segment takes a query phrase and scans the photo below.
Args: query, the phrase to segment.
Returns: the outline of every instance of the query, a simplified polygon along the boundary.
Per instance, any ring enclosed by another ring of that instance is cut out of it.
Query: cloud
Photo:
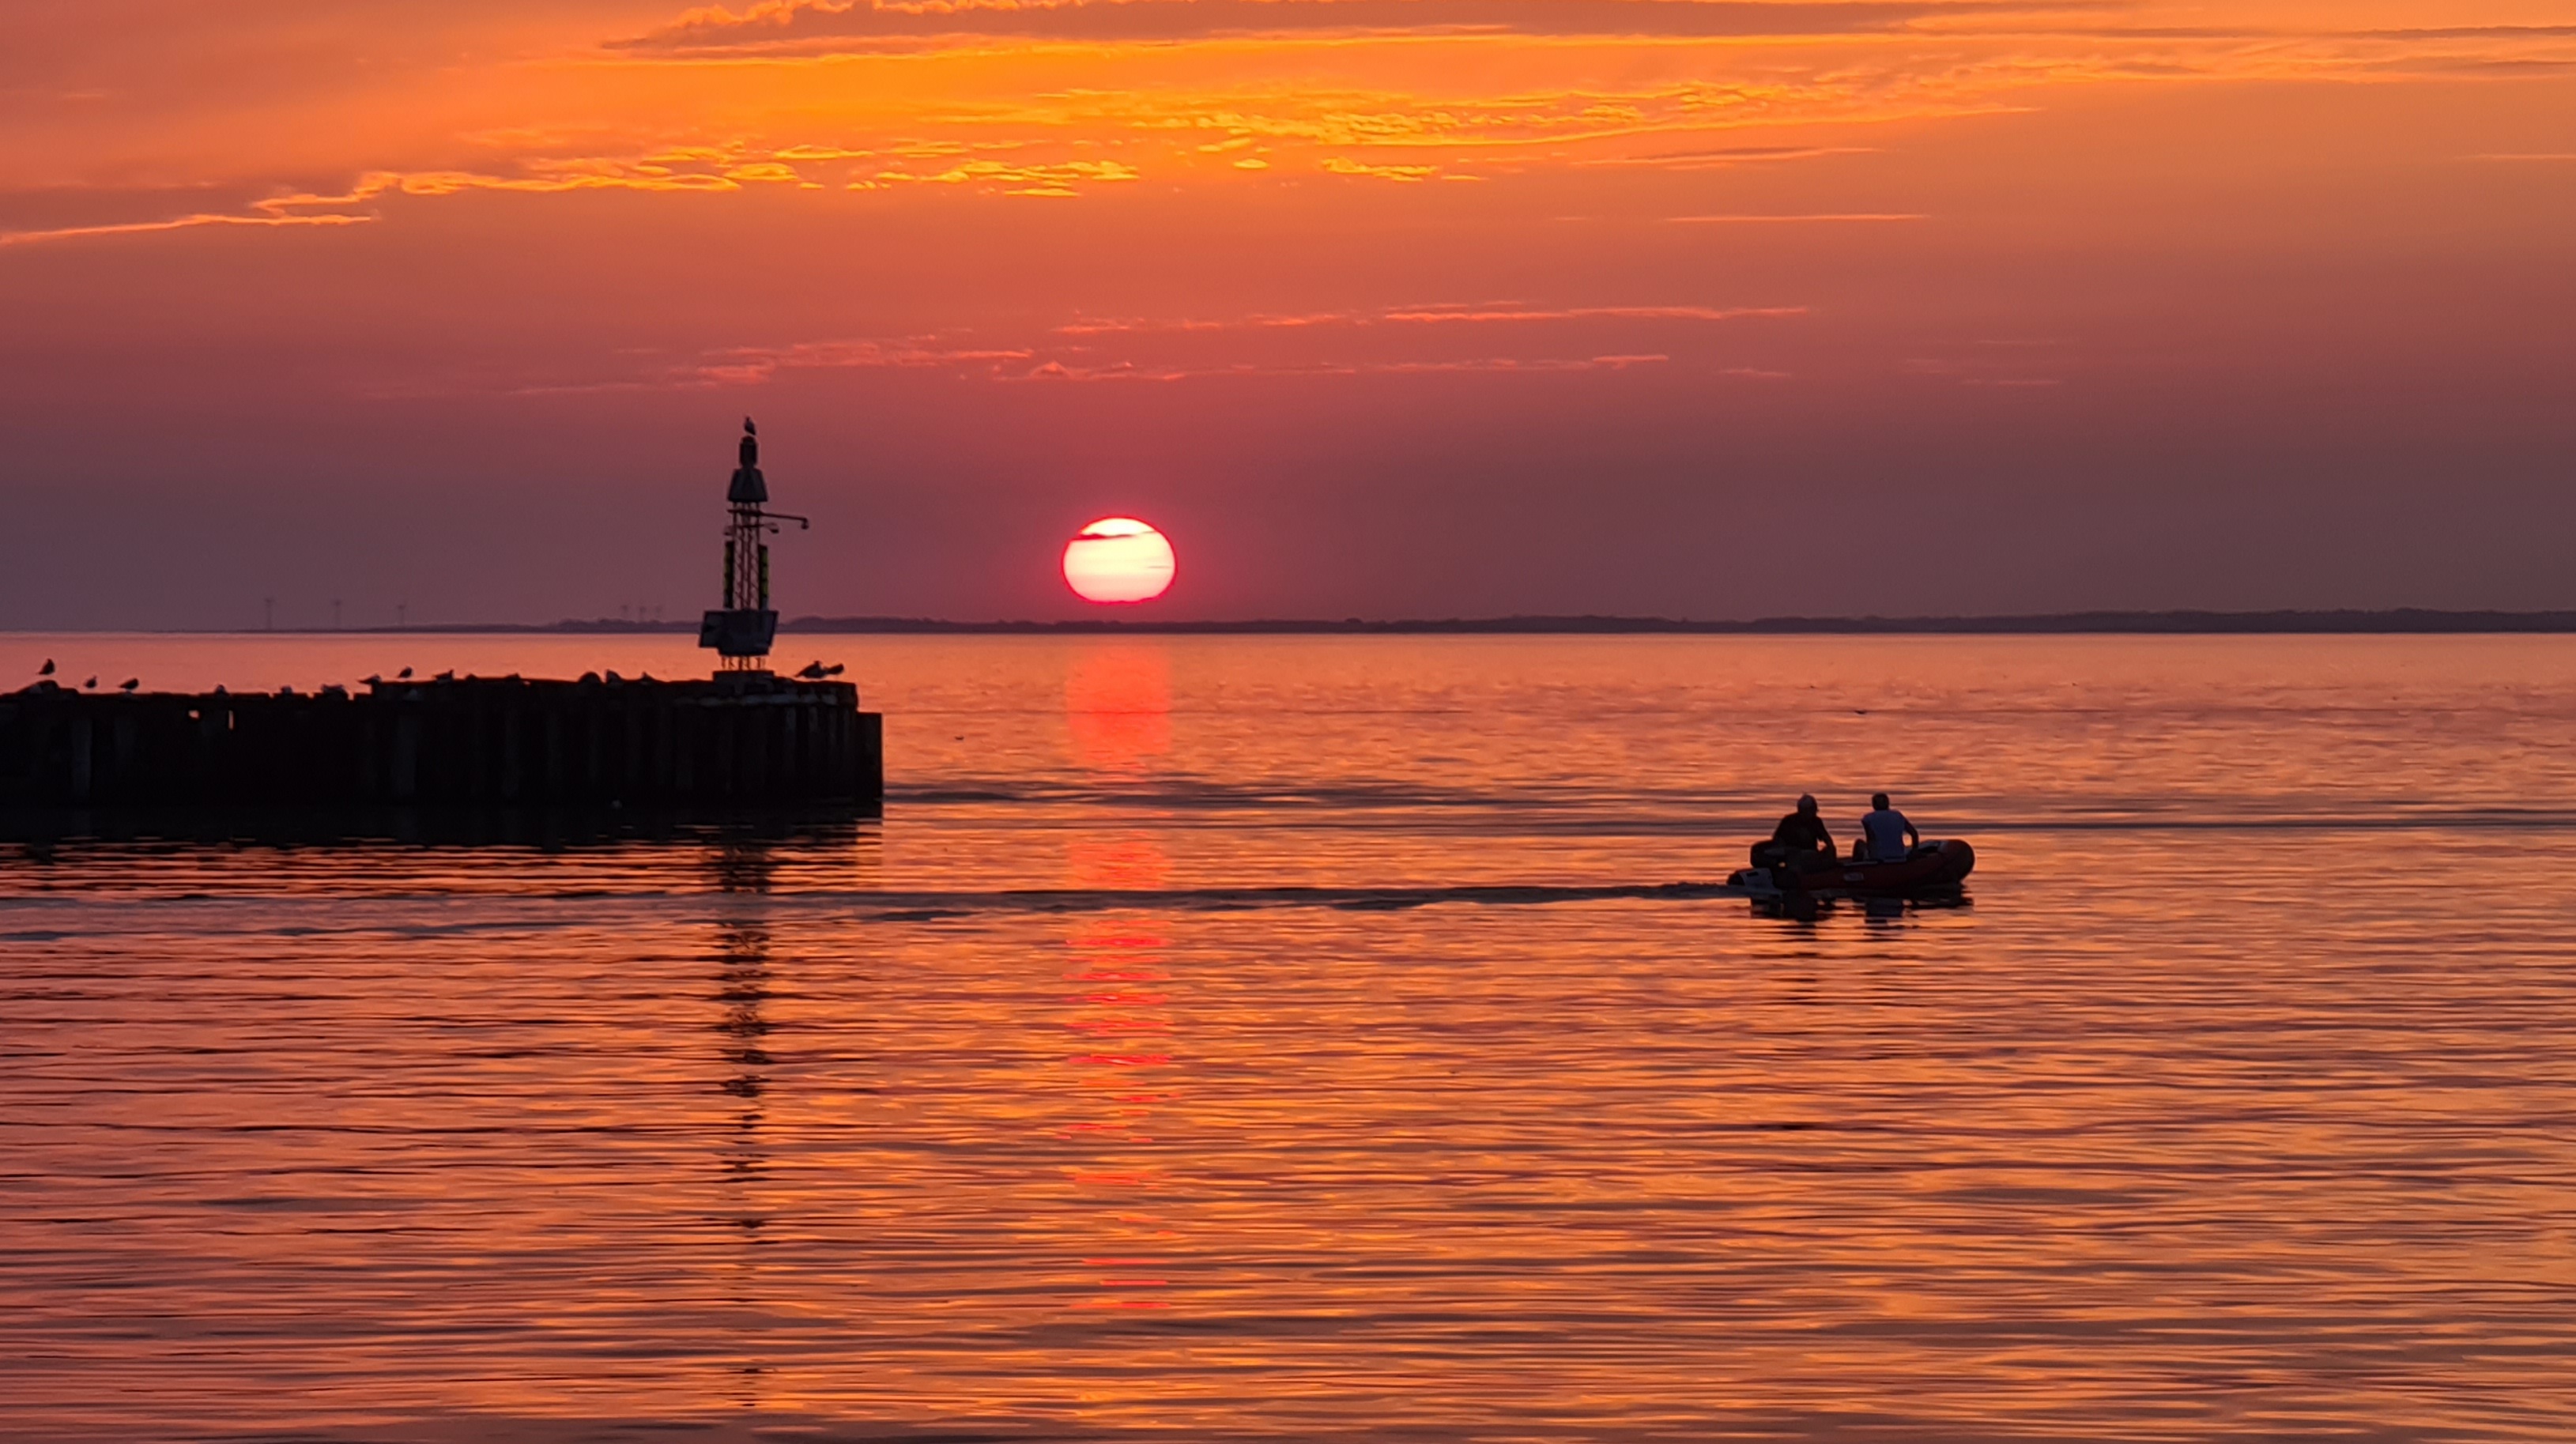
[[[1400,182],[1417,182],[1429,179],[1439,174],[1438,166],[1422,165],[1373,165],[1338,156],[1326,158],[1321,164],[1323,169],[1334,174],[1375,177]]]
[[[367,222],[372,217],[344,215],[236,215],[201,213],[162,220],[64,227],[49,229],[0,232],[0,247],[56,241],[189,230],[204,227],[294,227],[355,225]]]
[[[1426,360],[1344,361],[1280,364],[1243,364],[1219,366],[1156,366],[1127,361],[1094,365],[1052,360],[1018,373],[996,374],[999,381],[1171,381],[1224,378],[1344,377],[1374,375],[1493,374],[1553,374],[1626,370],[1634,367],[1667,363],[1671,357],[1661,354],[1608,354],[1583,357],[1480,357]]]
[[[480,191],[541,195],[593,191],[728,193],[764,185],[822,189],[798,164],[841,162],[879,153],[806,143],[766,149],[737,144],[651,148],[628,156],[528,157],[519,161],[519,175],[455,169],[366,171],[340,191],[293,191],[248,203],[240,213],[195,212],[159,219],[69,225],[0,232],[0,246],[219,227],[349,226],[379,219],[371,207],[390,197],[439,198]],[[977,159],[918,173],[896,164],[847,181],[849,190],[874,190],[909,184],[948,185],[1017,196],[1073,196],[1077,186],[1129,182],[1141,178],[1134,168],[1118,161],[1004,162]],[[887,152],[911,156],[962,151],[967,147],[911,144]]]
[[[1711,214],[1664,217],[1666,223],[1683,224],[1863,224],[1916,222],[1928,219],[1927,215],[1919,213],[1852,213],[1772,214]]]
[[[974,159],[931,174],[915,174],[900,167],[876,171],[873,176],[851,182],[851,189],[871,189],[889,185],[912,184],[962,185],[980,184],[1000,189],[1009,194],[1068,197],[1077,195],[1076,184],[1126,183],[1141,179],[1135,168],[1116,161],[1074,161],[1059,163],[1014,163]]]
[[[1715,308],[1688,306],[1601,306],[1546,309],[1515,306],[1486,306],[1437,305],[1382,313],[1382,321],[1403,324],[1480,323],[1519,323],[1594,319],[1720,321],[1750,318],[1783,318],[1808,314],[1805,307]]]
[[[1773,164],[1835,156],[1878,153],[1879,148],[1863,146],[1735,146],[1680,152],[1594,157],[1580,163],[1592,166],[1636,167],[1676,170],[1728,169],[1746,165]]]
[[[791,372],[841,370],[944,370],[966,379],[994,381],[1172,381],[1204,378],[1615,371],[1671,363],[1671,352],[1645,350],[1539,355],[1296,357],[1208,356],[1206,346],[1178,356],[1101,356],[1095,338],[1129,337],[1148,350],[1157,337],[1266,331],[1292,337],[1302,331],[1333,327],[1348,337],[1365,328],[1437,322],[1518,322],[1591,319],[1708,321],[1805,314],[1803,308],[1720,309],[1690,306],[1569,307],[1546,310],[1513,305],[1447,303],[1376,311],[1245,317],[1228,321],[1077,320],[1052,328],[1045,339],[1025,344],[998,343],[960,332],[725,347],[643,373],[602,379],[530,381],[506,388],[513,395],[538,395],[761,386]]]
[[[1809,313],[1806,307],[1745,307],[1723,308],[1681,305],[1622,305],[1543,308],[1513,303],[1426,303],[1375,310],[1278,315],[1256,314],[1227,319],[1186,318],[1162,320],[1138,318],[1084,319],[1055,327],[1055,334],[1069,336],[1274,330],[1337,326],[1527,323],[1602,320],[1721,322],[1743,319],[1799,317]]]
[[[628,51],[693,56],[746,53],[819,54],[961,37],[1114,42],[1182,41],[1237,36],[1496,33],[1543,36],[1740,37],[1821,36],[1889,31],[1929,18],[2034,9],[2020,0],[1037,0],[921,0],[914,4],[878,0],[771,0],[738,13],[716,6],[693,11],[666,26],[612,47]]]

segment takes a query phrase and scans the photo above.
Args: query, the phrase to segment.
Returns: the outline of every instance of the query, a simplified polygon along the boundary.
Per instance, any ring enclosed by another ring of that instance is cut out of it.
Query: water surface
[[[562,835],[536,846],[79,843],[0,853],[0,1419],[12,1438],[690,1438],[2563,1440],[2576,1434],[2576,642],[2569,639],[833,638],[788,643],[841,661],[890,723],[884,820]],[[382,670],[687,672],[685,638],[5,638],[0,650],[154,686],[305,687]],[[1925,828],[1980,847],[1968,907],[1767,919],[1713,884],[1801,789],[1842,835],[1881,786]]]

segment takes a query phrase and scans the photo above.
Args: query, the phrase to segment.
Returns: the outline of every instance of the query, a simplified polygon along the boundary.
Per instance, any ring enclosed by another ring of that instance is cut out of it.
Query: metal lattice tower
[[[770,559],[764,536],[777,530],[776,521],[793,520],[803,529],[811,524],[806,518],[767,510],[768,488],[759,466],[756,425],[746,416],[738,450],[739,462],[728,488],[728,519],[724,549],[724,606],[703,614],[699,645],[719,651],[718,672],[763,673],[775,636],[778,614],[771,605]]]

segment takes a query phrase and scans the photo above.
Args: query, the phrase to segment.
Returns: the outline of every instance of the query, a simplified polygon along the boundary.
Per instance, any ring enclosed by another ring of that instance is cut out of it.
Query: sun
[[[1175,555],[1171,544],[1155,527],[1133,518],[1111,517],[1091,522],[1067,544],[1062,561],[1063,575],[1074,592],[1090,601],[1104,603],[1141,602],[1163,595],[1175,576]]]

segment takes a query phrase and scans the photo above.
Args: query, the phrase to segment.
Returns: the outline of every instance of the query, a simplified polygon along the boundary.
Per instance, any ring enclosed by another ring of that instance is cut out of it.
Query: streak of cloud
[[[1667,224],[1872,224],[1917,222],[1930,218],[1923,213],[1880,213],[1853,212],[1847,213],[1771,214],[1713,214],[1673,216],[1664,218]]]
[[[1054,327],[1055,335],[1080,336],[1138,333],[1173,333],[1295,329],[1324,326],[1362,327],[1388,325],[1528,323],[1600,320],[1722,322],[1747,319],[1799,317],[1810,313],[1804,306],[1734,307],[1730,308],[1684,305],[1630,305],[1537,307],[1508,303],[1426,303],[1364,312],[1334,312],[1297,315],[1250,315],[1231,319],[1187,318],[1172,319],[1118,318],[1086,319]]]
[[[1071,0],[1023,4],[968,0],[893,5],[876,0],[789,0],[755,5],[739,14],[717,6],[691,11],[667,26],[617,45],[625,51],[697,56],[748,52],[806,54],[963,36],[1037,40],[1144,42],[1255,36],[1481,33],[1573,37],[1620,36],[1698,38],[1838,35],[1890,31],[1925,19],[2037,8],[2014,0],[1524,0]]]
[[[372,217],[343,215],[238,215],[200,213],[162,220],[64,227],[49,229],[0,232],[0,247],[106,237],[183,231],[207,227],[283,227],[342,226],[366,223]]]

